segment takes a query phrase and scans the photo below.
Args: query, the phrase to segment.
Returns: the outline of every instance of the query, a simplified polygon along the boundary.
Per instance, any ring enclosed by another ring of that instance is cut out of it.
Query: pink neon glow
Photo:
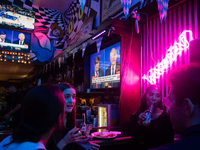
[[[189,43],[192,39],[193,41],[192,32],[193,31],[188,30],[184,30],[180,36],[179,35],[179,39],[178,37],[179,42],[178,44],[175,40],[173,47],[172,45],[167,51],[167,53],[164,59],[153,68],[148,71],[147,75],[145,75],[141,78],[144,79],[145,79],[152,84],[156,84],[156,79],[160,78],[161,75],[163,75],[163,73],[167,71],[167,69],[171,66],[174,61],[176,61],[178,55],[181,55],[183,51],[187,51],[187,50],[189,47]],[[189,33],[189,40],[186,39],[188,39],[187,36]]]

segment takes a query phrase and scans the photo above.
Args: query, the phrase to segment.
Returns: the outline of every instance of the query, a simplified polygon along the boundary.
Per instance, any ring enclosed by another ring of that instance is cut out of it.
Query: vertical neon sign
[[[163,75],[163,73],[167,71],[170,66],[171,66],[174,61],[176,61],[178,55],[181,55],[182,52],[187,50],[189,47],[189,43],[192,39],[193,41],[192,32],[193,31],[188,30],[184,30],[178,38],[179,43],[178,44],[175,40],[173,47],[172,45],[167,51],[167,53],[164,59],[153,68],[149,70],[147,74],[142,77],[142,79],[146,79],[150,84],[156,84],[156,79],[160,78],[161,75]],[[187,35],[189,35],[189,39],[188,41]]]

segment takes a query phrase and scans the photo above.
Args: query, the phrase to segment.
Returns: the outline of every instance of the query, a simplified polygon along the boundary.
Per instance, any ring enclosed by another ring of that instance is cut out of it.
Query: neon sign
[[[163,73],[167,71],[170,66],[171,66],[173,62],[177,60],[177,56],[182,54],[183,51],[187,51],[187,50],[189,47],[189,43],[192,39],[193,41],[192,35],[192,31],[188,30],[184,30],[180,36],[178,38],[179,43],[178,44],[175,40],[173,47],[172,45],[167,51],[167,53],[164,59],[153,68],[148,71],[147,75],[145,75],[141,78],[144,79],[145,79],[152,84],[156,84],[156,79],[160,78],[161,75],[163,75]],[[189,35],[189,42],[187,39],[188,36],[186,35]]]

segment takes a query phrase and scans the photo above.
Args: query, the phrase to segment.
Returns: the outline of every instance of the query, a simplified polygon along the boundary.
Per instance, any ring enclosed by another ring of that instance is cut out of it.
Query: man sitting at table
[[[200,137],[200,64],[194,63],[191,64],[183,67],[182,67],[176,70],[169,76],[170,86],[170,91],[168,99],[164,102],[169,109],[170,113],[170,117],[175,133],[180,134],[181,134],[181,136],[180,140],[174,143],[165,145],[151,150],[199,150],[200,148],[200,143],[199,145]]]

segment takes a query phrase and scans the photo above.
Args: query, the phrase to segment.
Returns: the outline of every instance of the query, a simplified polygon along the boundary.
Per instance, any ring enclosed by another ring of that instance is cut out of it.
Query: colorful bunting
[[[98,38],[96,42],[97,46],[97,52],[99,53],[101,45],[101,42],[103,38],[103,36],[102,36]]]
[[[81,6],[82,10],[84,10],[84,8],[86,0],[79,0],[79,2]]]
[[[59,57],[58,59],[59,69],[61,66],[62,57]]]
[[[83,58],[85,50],[87,46],[87,42],[83,43],[82,56]]]
[[[62,62],[66,62],[67,58],[67,53],[65,53],[63,57]]]
[[[73,61],[75,56],[76,50],[76,48],[74,48],[73,51]]]
[[[158,9],[160,18],[160,20],[161,24],[163,19],[165,20],[167,16],[167,14],[168,4],[169,0],[157,0]]]
[[[129,14],[129,10],[131,5],[131,0],[121,0],[122,7],[125,15],[126,20],[128,15]]]
[[[139,26],[138,21],[140,21],[140,14],[136,12],[138,11],[134,11],[133,14],[133,18],[135,18],[135,28],[137,33],[139,34]]]
[[[144,0],[140,0],[141,5],[140,3],[140,9],[142,9],[143,4]]]

